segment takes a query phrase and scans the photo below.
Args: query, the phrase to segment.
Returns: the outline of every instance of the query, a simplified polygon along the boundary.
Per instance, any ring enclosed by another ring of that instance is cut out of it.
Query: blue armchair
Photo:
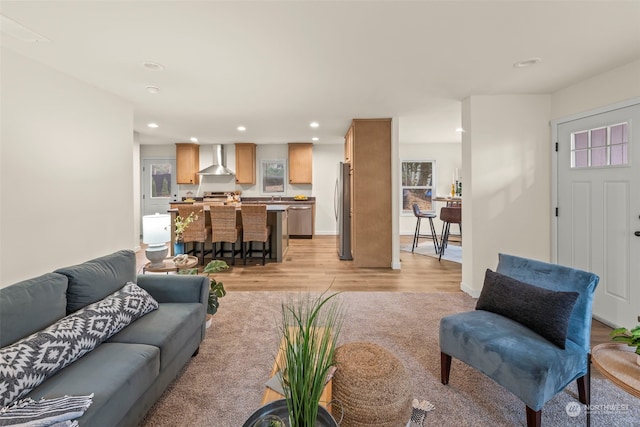
[[[476,310],[444,317],[440,322],[441,384],[448,385],[452,356],[483,373],[525,402],[528,427],[539,427],[541,423],[541,411],[544,404],[573,381],[577,380],[580,403],[589,404],[590,380],[589,362],[592,300],[599,278],[595,274],[567,267],[504,254],[500,254],[496,273],[488,270]]]

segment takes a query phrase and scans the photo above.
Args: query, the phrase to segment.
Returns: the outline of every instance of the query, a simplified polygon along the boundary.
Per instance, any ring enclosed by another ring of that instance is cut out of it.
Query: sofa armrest
[[[209,278],[204,276],[190,275],[139,275],[137,278],[137,284],[144,289],[155,299],[160,303],[177,302],[197,302],[202,303],[206,306],[208,299],[208,294],[210,282]]]

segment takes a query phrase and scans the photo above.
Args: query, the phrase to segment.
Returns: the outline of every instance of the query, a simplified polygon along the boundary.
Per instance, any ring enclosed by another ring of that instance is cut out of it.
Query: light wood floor
[[[216,273],[215,279],[223,282],[227,292],[240,291],[296,291],[300,290],[323,291],[330,287],[335,291],[378,291],[401,292],[460,292],[461,272],[461,265],[456,263],[407,252],[400,252],[401,270],[381,269],[359,269],[354,267],[352,261],[339,261],[336,251],[336,238],[332,236],[317,236],[312,239],[292,239],[284,263],[269,263],[265,266],[255,264],[243,266],[241,260],[236,260],[237,264],[224,272]],[[593,345],[609,341],[610,327],[594,319],[591,336]],[[137,253],[139,273],[142,274],[142,266],[147,262],[143,249]],[[401,236],[401,245],[411,243],[412,236]],[[594,368],[593,373],[594,378],[603,378]]]

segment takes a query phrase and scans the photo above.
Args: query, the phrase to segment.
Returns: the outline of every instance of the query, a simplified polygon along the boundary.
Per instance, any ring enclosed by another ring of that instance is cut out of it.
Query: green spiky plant
[[[287,404],[291,427],[311,427],[315,426],[320,398],[326,382],[327,375],[333,363],[333,356],[344,317],[341,305],[335,294],[328,295],[324,292],[317,297],[299,295],[297,301],[282,302],[282,318],[281,329],[285,345],[282,366],[277,366],[281,373],[280,380]]]
[[[206,273],[210,281],[210,287],[208,296],[207,313],[212,315],[216,313],[219,307],[219,298],[226,296],[226,291],[222,282],[216,281],[211,275],[229,268],[228,264],[224,261],[220,260],[212,260],[203,268],[203,273]],[[199,272],[197,268],[190,269],[184,269],[179,271],[179,274],[191,275],[195,275]]]
[[[640,325],[639,325],[630,330],[626,328],[618,328],[612,331],[610,334],[612,341],[626,343],[628,346],[635,347],[635,353],[640,355]]]

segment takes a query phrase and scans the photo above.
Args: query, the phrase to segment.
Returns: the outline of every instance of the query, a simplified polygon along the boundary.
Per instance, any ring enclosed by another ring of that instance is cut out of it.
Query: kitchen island
[[[270,240],[271,250],[271,254],[269,259],[279,262],[283,261],[289,246],[288,219],[288,205],[284,204],[267,204],[267,223],[271,228],[271,236]],[[168,212],[171,216],[171,253],[173,256],[173,243],[175,243],[175,219],[178,214],[178,209],[172,207]],[[205,225],[211,225],[210,208],[210,204],[197,202],[190,204],[197,205],[202,205],[205,215]],[[237,213],[236,218],[237,224],[242,224],[240,205],[236,205],[236,210]],[[211,247],[211,241],[209,237],[206,243],[206,247]],[[260,243],[253,243],[259,248]]]

